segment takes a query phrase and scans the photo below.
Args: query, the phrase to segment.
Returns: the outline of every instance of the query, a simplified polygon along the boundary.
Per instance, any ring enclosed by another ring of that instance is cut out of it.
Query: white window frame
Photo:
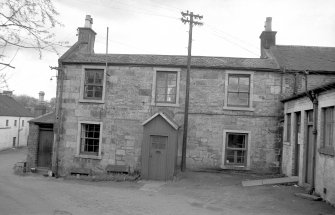
[[[82,69],[81,83],[80,90],[80,95],[79,102],[88,103],[104,103],[105,101],[106,83],[106,67],[104,66],[83,66]],[[90,99],[86,99],[84,98],[84,94],[85,76],[85,70],[87,69],[100,69],[104,71],[103,74],[104,74],[103,81],[102,99],[100,100]]]
[[[77,141],[77,146],[76,157],[84,158],[97,159],[101,159],[101,156],[102,140],[103,122],[89,121],[79,121],[78,124]],[[96,155],[92,155],[80,154],[81,135],[81,130],[82,124],[93,124],[100,125],[99,145],[99,151],[97,157]]]
[[[242,130],[228,130],[224,129],[223,132],[223,136],[222,153],[221,168],[226,169],[243,169],[248,170],[250,169],[250,165],[251,139],[251,133],[250,131]],[[235,165],[229,165],[225,163],[226,155],[226,148],[227,142],[226,144],[227,137],[227,133],[233,133],[246,134],[247,136],[247,149],[246,164],[244,165],[239,165],[233,164]]]
[[[237,110],[250,111],[254,111],[253,104],[253,80],[254,72],[246,71],[234,71],[230,70],[225,72],[225,87],[224,104],[223,109],[230,110]],[[250,75],[250,82],[249,101],[249,107],[238,107],[228,106],[228,91],[229,75]]]
[[[151,105],[158,106],[165,106],[178,107],[180,106],[179,102],[180,88],[180,73],[181,69],[175,68],[153,68],[154,72],[153,75],[152,94]],[[176,98],[176,103],[170,103],[156,102],[156,77],[157,71],[175,72],[177,73],[177,81]]]

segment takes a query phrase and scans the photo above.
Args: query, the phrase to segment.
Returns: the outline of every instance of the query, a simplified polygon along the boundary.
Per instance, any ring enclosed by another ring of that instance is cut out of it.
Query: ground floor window
[[[247,148],[248,134],[244,133],[235,133],[227,132],[226,136],[225,155],[225,164],[227,165],[231,165],[246,166],[247,162]]]
[[[87,155],[91,155],[98,156],[99,154],[100,141],[101,131],[101,126],[102,125],[98,124],[81,123],[81,127],[80,144],[80,154]]]

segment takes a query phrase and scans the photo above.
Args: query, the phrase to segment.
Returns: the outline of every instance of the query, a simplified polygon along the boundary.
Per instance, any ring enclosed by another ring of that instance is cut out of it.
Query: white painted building
[[[11,97],[6,95],[0,95],[0,150],[9,148],[14,147],[26,146],[28,137],[29,129],[28,121],[34,118],[32,113],[31,113],[20,104]]]

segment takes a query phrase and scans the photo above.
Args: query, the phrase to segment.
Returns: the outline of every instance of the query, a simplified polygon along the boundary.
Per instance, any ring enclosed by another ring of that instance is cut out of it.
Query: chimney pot
[[[265,26],[265,31],[272,31],[272,17],[267,17],[266,20],[265,25],[264,28]]]
[[[93,17],[92,19],[90,15],[86,15],[85,22],[85,23],[84,27],[87,28],[92,28],[93,21]]]

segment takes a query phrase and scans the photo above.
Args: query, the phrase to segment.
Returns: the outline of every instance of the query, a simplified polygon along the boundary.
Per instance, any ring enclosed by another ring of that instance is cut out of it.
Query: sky
[[[193,33],[192,55],[205,56],[260,58],[260,41],[259,37],[264,28],[266,17],[272,17],[272,30],[277,31],[276,43],[280,45],[295,45],[335,47],[335,0],[330,0],[93,0],[53,0],[56,9],[60,14],[57,19],[64,25],[55,29],[57,41],[65,41],[72,45],[77,41],[77,27],[84,27],[85,15],[91,15],[93,19],[93,29],[96,33],[95,53],[106,53],[106,30],[109,26],[108,53],[118,54],[152,54],[175,55],[187,55],[188,33],[188,25],[181,23],[181,11],[191,11],[195,14],[203,15],[203,26],[194,26]],[[56,71],[49,68],[49,66],[57,66],[57,59],[69,48],[58,48],[59,55],[52,52],[44,51],[41,59],[36,51],[20,49],[16,55],[14,49],[5,52],[8,59],[13,59],[11,63],[16,69],[6,68],[1,71],[6,72],[8,79],[8,89],[13,90],[16,95],[27,95],[38,98],[39,91],[45,91],[45,99],[49,100],[56,95]]]

